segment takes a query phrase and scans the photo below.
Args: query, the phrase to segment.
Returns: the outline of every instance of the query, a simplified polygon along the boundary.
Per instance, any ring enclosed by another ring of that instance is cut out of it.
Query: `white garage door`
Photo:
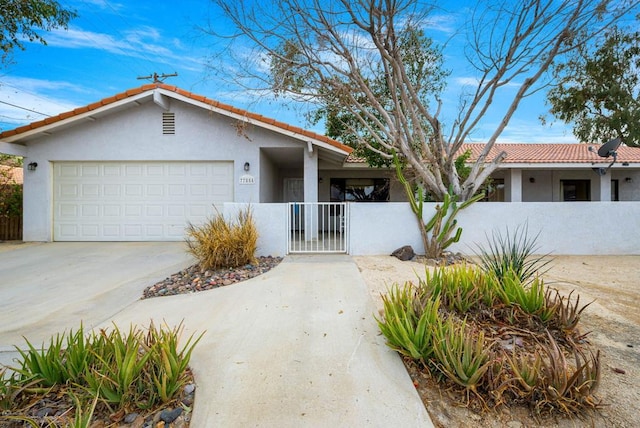
[[[233,162],[60,162],[54,164],[54,241],[159,241],[183,239],[187,222],[200,223],[214,212],[214,205],[221,211],[222,203],[233,201]]]

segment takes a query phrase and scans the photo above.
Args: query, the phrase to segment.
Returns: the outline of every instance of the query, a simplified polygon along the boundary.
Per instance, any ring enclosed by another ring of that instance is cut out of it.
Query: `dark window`
[[[330,200],[333,202],[354,201],[361,202],[384,202],[389,200],[389,179],[344,178],[346,179],[332,178],[330,185]]]
[[[619,180],[615,179],[611,181],[611,201],[619,201]]]
[[[590,180],[561,180],[561,190],[563,197],[563,201],[591,201],[590,190]]]

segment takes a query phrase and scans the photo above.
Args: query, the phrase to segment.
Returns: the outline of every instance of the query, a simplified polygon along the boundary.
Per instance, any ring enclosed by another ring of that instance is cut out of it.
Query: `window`
[[[563,201],[591,201],[590,190],[590,180],[561,180],[561,192],[563,197]]]
[[[619,180],[615,179],[611,179],[611,201],[619,201]]]
[[[336,178],[332,178],[330,185],[330,200],[333,202],[354,201],[361,202],[384,202],[389,200],[389,179],[348,178],[344,179]]]
[[[483,186],[482,190],[485,194],[483,201],[494,202],[505,202],[505,186],[503,178],[490,178]]]

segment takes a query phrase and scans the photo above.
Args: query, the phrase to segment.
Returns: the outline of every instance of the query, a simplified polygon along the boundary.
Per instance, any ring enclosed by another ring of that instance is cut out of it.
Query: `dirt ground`
[[[532,418],[525,409],[504,409],[480,415],[454,404],[445,391],[426,387],[417,387],[435,425],[442,427],[465,427],[471,424],[481,427],[576,427],[580,426],[609,427],[636,427],[640,425],[640,256],[554,256],[549,270],[544,276],[545,284],[567,294],[572,290],[579,294],[581,303],[593,302],[583,313],[579,328],[582,333],[590,332],[588,338],[593,346],[601,351],[602,361],[602,377],[598,395],[606,406],[586,420],[562,419],[538,421]],[[380,294],[393,284],[416,280],[417,275],[424,276],[425,266],[417,262],[403,262],[391,256],[354,257],[379,311],[382,307]]]

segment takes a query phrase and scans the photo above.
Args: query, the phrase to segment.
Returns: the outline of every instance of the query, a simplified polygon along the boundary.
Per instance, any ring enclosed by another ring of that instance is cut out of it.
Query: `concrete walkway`
[[[193,259],[185,252],[185,244],[181,242],[115,243],[100,243],[62,242],[52,243],[0,244],[0,364],[8,364],[17,355],[12,345],[24,345],[23,335],[37,346],[54,334],[78,328],[81,321],[87,329],[102,324],[123,308],[139,300],[144,288],[194,263]]]
[[[373,318],[374,306],[355,264],[349,256],[298,256],[286,258],[278,267],[256,278],[227,287],[192,294],[133,301],[100,325],[107,328],[113,322],[126,329],[131,323],[147,327],[152,318],[157,325],[163,322],[171,326],[184,322],[185,336],[207,331],[192,355],[191,364],[198,386],[191,427],[429,427],[433,426],[398,355],[386,346]],[[5,345],[5,333],[0,330],[0,345]],[[56,311],[56,317],[64,317],[62,313]]]

